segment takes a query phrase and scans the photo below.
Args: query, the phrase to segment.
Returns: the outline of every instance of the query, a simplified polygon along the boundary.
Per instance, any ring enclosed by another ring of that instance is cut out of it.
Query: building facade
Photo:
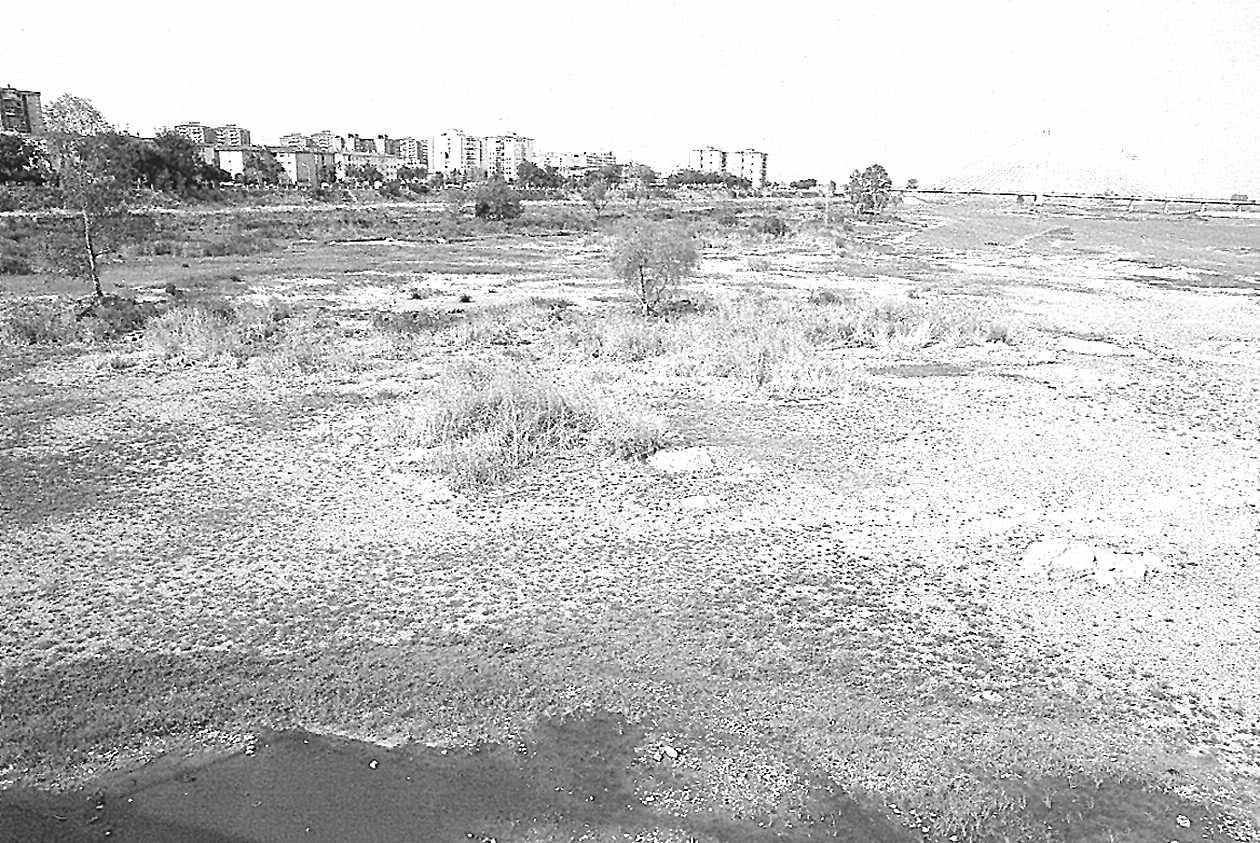
[[[428,149],[428,168],[431,173],[442,173],[448,176],[457,172],[469,176],[481,168],[482,156],[480,139],[457,129],[452,129],[430,138]]]
[[[280,137],[280,143],[282,146],[296,149],[309,149],[313,147],[312,141],[311,137],[300,133],[290,133]]]
[[[480,139],[480,166],[489,176],[501,178],[506,181],[511,182],[516,181],[519,165],[525,161],[532,161],[535,157],[533,139],[514,135],[487,136]]]
[[[213,128],[197,122],[190,122],[176,125],[171,130],[176,134],[199,146],[212,145],[216,142],[216,134]]]
[[[727,173],[727,153],[712,146],[692,149],[689,156],[689,168],[703,173]]]
[[[428,167],[428,144],[425,140],[407,137],[398,139],[397,155],[402,158],[406,165],[416,167]]]
[[[381,173],[382,177],[386,180],[392,180],[397,178],[399,169],[405,164],[400,156],[383,154],[375,152],[352,151],[347,148],[345,151],[334,153],[334,160],[335,173],[338,179],[345,179],[349,170],[365,166],[371,166]]]
[[[270,151],[261,147],[220,145],[214,148],[218,166],[234,179],[239,179],[250,165],[258,162],[272,155]]]
[[[766,153],[751,149],[746,149],[730,153],[727,157],[727,172],[731,175],[748,180],[754,188],[759,189],[764,188],[767,182],[767,171],[768,157]]]
[[[215,128],[215,144],[221,146],[238,146],[247,147],[252,145],[250,131],[234,124],[228,124]]]
[[[323,130],[310,136],[311,145],[315,149],[332,152],[336,152],[344,150],[345,146],[344,139],[328,130]]]
[[[286,146],[269,149],[284,172],[283,179],[288,184],[306,186],[315,186],[333,181],[336,173],[335,153],[326,151]]]
[[[579,177],[607,166],[614,166],[618,163],[613,152],[549,152],[539,155],[538,159],[544,167],[551,167],[558,171],[560,175],[566,178]]]
[[[10,87],[0,87],[0,131],[39,136],[45,134],[46,128],[42,110],[41,96],[39,92],[21,90]]]

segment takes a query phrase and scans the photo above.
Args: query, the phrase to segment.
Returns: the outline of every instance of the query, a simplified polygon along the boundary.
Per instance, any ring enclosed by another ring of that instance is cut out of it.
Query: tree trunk
[[[84,231],[84,239],[88,269],[93,285],[94,296],[99,299],[103,297],[103,291],[101,285],[97,263],[97,256],[91,230],[91,226],[88,212],[85,206],[82,210],[82,216]]]
[[[643,315],[645,318],[650,316],[650,309],[648,297],[648,287],[643,267],[639,266],[639,288],[640,298],[643,310]]]

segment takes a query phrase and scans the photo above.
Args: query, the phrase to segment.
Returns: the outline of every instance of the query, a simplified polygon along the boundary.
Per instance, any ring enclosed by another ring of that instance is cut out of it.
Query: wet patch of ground
[[[799,803],[757,819],[712,813],[682,817],[655,806],[655,795],[704,785],[672,748],[645,749],[643,729],[614,713],[596,712],[541,721],[529,737],[459,749],[403,746],[395,748],[296,731],[270,732],[239,753],[190,760],[167,758],[93,788],[59,796],[31,790],[0,793],[0,841],[141,841],[145,843],[243,843],[247,841],[508,841],[512,840],[901,841],[934,839],[1019,840],[1197,841],[1254,839],[1218,813],[1157,789],[1121,782],[1012,782],[1005,811],[975,818],[971,829],[933,829],[930,809],[898,808],[892,802],[846,795],[817,773],[802,772],[806,791]]]

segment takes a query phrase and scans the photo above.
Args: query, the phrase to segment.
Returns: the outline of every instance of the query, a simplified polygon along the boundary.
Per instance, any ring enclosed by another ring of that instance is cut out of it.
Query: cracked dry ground
[[[78,782],[177,746],[240,748],[249,733],[292,726],[384,742],[458,746],[506,740],[573,711],[611,711],[645,730],[628,762],[641,772],[631,798],[651,808],[651,822],[582,830],[587,839],[808,839],[818,780],[851,794],[886,821],[851,839],[950,839],[990,833],[1012,839],[1105,839],[1107,819],[1087,833],[1039,804],[1073,804],[1078,787],[1171,793],[1156,824],[1164,839],[1250,839],[1257,777],[1260,619],[1254,478],[1259,477],[1255,365],[1209,365],[1160,347],[1171,336],[1166,325],[1144,337],[1157,356],[1097,359],[1063,351],[936,352],[908,367],[886,359],[861,367],[844,395],[811,400],[674,395],[658,402],[680,441],[712,449],[714,470],[677,477],[579,452],[538,462],[501,487],[451,503],[429,503],[420,474],[374,443],[372,425],[396,398],[363,398],[210,369],[99,374],[64,359],[39,364],[6,383],[4,446],[0,458],[0,772],[23,784]],[[1017,560],[1031,540],[1067,532],[1093,542],[1159,553],[1168,564],[1143,582],[1118,586],[1020,575]],[[1126,372],[1127,386],[1092,390],[1044,379],[1045,365]],[[499,839],[569,839],[541,821],[498,828]],[[666,744],[680,752],[667,775],[654,773]],[[1055,347],[1030,323],[1027,344]],[[713,507],[688,508],[695,495],[717,496]]]

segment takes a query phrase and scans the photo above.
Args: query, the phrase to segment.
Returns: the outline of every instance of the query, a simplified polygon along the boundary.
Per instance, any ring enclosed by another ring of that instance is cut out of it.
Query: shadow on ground
[[[33,791],[0,793],[0,841],[151,841],[159,843],[242,843],[246,841],[466,841],[646,839],[724,841],[909,841],[933,836],[900,824],[875,801],[854,799],[817,776],[803,776],[817,783],[786,823],[783,816],[756,821],[716,815],[680,816],[646,805],[642,794],[688,787],[688,773],[665,754],[636,753],[644,732],[618,715],[596,713],[541,722],[529,739],[457,750],[422,747],[383,748],[378,745],[293,731],[268,733],[252,748],[226,757],[158,761],[98,789],[57,795]],[[1166,794],[1118,784],[1053,792],[992,818],[960,839],[1133,840],[1235,840],[1188,803]]]

